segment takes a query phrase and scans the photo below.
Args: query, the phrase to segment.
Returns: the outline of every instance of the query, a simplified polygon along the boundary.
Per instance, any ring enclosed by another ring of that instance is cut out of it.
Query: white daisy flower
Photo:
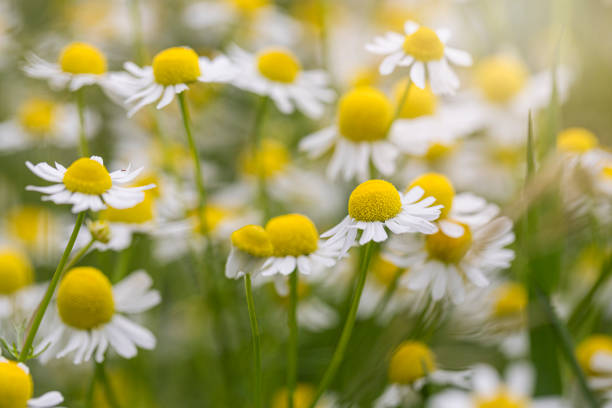
[[[113,287],[101,270],[91,267],[77,267],[67,272],[60,283],[56,297],[57,312],[49,321],[46,335],[36,349],[36,353],[42,352],[41,361],[45,362],[53,358],[61,358],[74,353],[73,363],[78,364],[88,361],[94,356],[97,362],[104,361],[106,352],[110,345],[120,356],[128,359],[136,356],[138,347],[148,350],[154,349],[156,342],[155,336],[147,329],[135,323],[124,315],[139,314],[148,310],[160,303],[161,299],[158,291],[151,289],[153,281],[145,271],[135,271]]]
[[[274,248],[267,232],[261,226],[255,225],[247,225],[233,232],[231,236],[231,249],[226,264],[225,273],[227,278],[234,279],[238,279],[242,277],[246,274],[251,274],[256,275],[261,269],[267,258],[273,254]]]
[[[170,104],[176,95],[181,93],[188,89],[189,85],[197,81],[207,83],[225,83],[230,81],[234,78],[236,71],[229,59],[223,55],[210,59],[206,57],[200,57],[189,47],[172,47],[159,52],[153,59],[152,66],[140,67],[131,62],[124,63],[125,72],[112,74],[109,80],[109,88],[115,93],[125,99],[125,104],[129,106],[128,116],[132,116],[144,106],[157,102],[156,108],[161,109]]]
[[[473,387],[472,391],[454,390],[445,390],[434,396],[430,401],[427,408],[467,408],[504,407],[521,408],[525,407],[538,408],[568,408],[569,404],[565,403],[560,397],[545,397],[532,399],[531,396],[534,383],[533,371],[530,365],[519,363],[515,363],[506,369],[505,384],[500,378],[497,372],[493,367],[486,365],[480,365],[473,368],[473,375],[472,379]]]
[[[327,74],[321,70],[304,70],[296,56],[289,50],[278,47],[265,49],[254,55],[243,50],[237,46],[232,46],[229,55],[240,71],[232,83],[236,86],[247,91],[272,99],[280,111],[285,114],[290,114],[296,109],[312,118],[319,118],[324,112],[324,104],[332,102],[335,97],[335,92],[330,88]]]
[[[39,293],[39,288],[32,286],[34,279],[34,270],[27,256],[21,251],[8,246],[0,248],[0,321],[12,318],[21,318],[26,319],[30,317],[30,312],[33,312],[40,298],[35,298]]]
[[[72,163],[67,169],[59,163],[55,163],[55,169],[46,163],[39,163],[34,165],[28,161],[26,165],[36,175],[48,181],[57,183],[46,187],[27,186],[26,190],[44,193],[43,201],[52,201],[56,204],[71,204],[73,214],[88,210],[97,211],[105,209],[109,206],[119,209],[131,208],[144,200],[144,191],[154,188],[154,185],[149,185],[137,187],[122,187],[118,185],[131,182],[140,174],[142,168],[132,171],[128,168],[109,173],[103,164],[102,158],[98,156],[92,156],[88,158],[81,158]]]
[[[439,230],[432,222],[440,216],[441,206],[431,206],[436,199],[432,197],[423,198],[425,193],[422,188],[418,187],[412,189],[405,194],[401,194],[392,184],[383,180],[370,180],[362,183],[354,189],[349,198],[348,207],[348,214],[338,225],[321,235],[324,238],[328,238],[328,245],[340,245],[342,255],[358,242],[362,246],[371,241],[380,242],[386,241],[388,237],[386,228],[395,234],[402,234],[412,232],[420,232],[424,234],[434,234]],[[357,242],[357,235],[361,229],[362,233]]]
[[[64,399],[61,393],[57,391],[48,392],[37,398],[33,398],[33,380],[28,367],[22,363],[18,363],[5,359],[0,353],[0,400],[5,406],[10,407],[45,408],[62,408],[57,405],[62,403]]]
[[[266,224],[265,229],[272,243],[274,250],[273,256],[268,258],[262,268],[261,276],[271,276],[276,274],[289,275],[295,270],[304,275],[308,275],[320,268],[334,266],[339,254],[337,245],[331,245],[324,241],[319,240],[319,236],[316,226],[308,217],[300,214],[289,214],[271,218]]]
[[[410,67],[410,78],[419,88],[424,89],[426,85],[426,80],[429,79],[432,91],[436,94],[452,94],[459,88],[460,82],[456,75],[450,67],[448,61],[460,66],[469,66],[473,63],[471,56],[465,52],[446,45],[451,36],[450,31],[445,29],[435,31],[412,21],[407,21],[404,27],[405,35],[389,31],[385,36],[376,37],[373,42],[366,45],[366,50],[376,54],[386,55],[380,66],[379,70],[382,75],[390,75],[397,66]]]
[[[557,151],[562,154],[567,169],[580,165],[587,170],[595,169],[605,156],[610,156],[610,153],[605,154],[599,145],[599,141],[596,135],[588,129],[580,127],[571,127],[563,130],[557,135],[556,143]]]
[[[612,337],[604,334],[593,334],[577,345],[575,353],[578,361],[588,378],[590,387],[597,391],[609,391],[612,386]]]
[[[48,80],[50,85],[54,88],[61,89],[68,87],[69,91],[77,91],[83,86],[95,84],[104,85],[107,79],[107,63],[106,58],[102,52],[92,45],[81,42],[75,42],[66,46],[61,52],[57,63],[49,62],[31,53],[27,58],[27,63],[23,69],[29,77]]]
[[[388,137],[394,114],[392,105],[388,98],[380,91],[374,88],[364,86],[355,88],[344,95],[339,101],[336,125],[328,127],[305,137],[300,143],[299,148],[313,158],[318,158],[333,147],[334,152],[327,169],[327,176],[334,180],[341,173],[343,179],[348,181],[356,178],[361,181],[369,179],[371,162],[382,175],[390,176],[396,171],[396,161],[400,152],[397,146]]]

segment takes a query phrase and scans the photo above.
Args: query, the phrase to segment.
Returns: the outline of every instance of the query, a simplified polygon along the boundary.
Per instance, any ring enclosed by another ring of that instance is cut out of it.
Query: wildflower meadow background
[[[84,408],[205,407],[300,408],[509,408],[612,407],[612,60],[612,1],[601,0],[0,0],[0,408],[53,407]]]

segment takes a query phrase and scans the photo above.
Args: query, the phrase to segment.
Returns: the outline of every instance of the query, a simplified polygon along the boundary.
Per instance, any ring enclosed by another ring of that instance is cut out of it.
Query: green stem
[[[287,395],[288,399],[288,408],[293,408],[294,404],[294,393],[297,381],[298,340],[297,313],[298,293],[298,272],[296,268],[289,277],[290,291],[288,316],[289,334],[288,361],[288,376],[287,385],[288,391]]]
[[[257,166],[256,170],[258,181],[258,189],[259,201],[263,215],[264,223],[271,217],[270,211],[269,198],[267,192],[265,169],[264,170],[262,161],[257,159],[257,155],[260,150],[262,141],[261,132],[267,108],[270,98],[267,96],[262,97],[256,113],[252,134],[253,154],[254,161]]]
[[[402,269],[398,269],[391,282],[387,287],[384,294],[382,298],[376,307],[374,312],[372,315],[373,318],[376,318],[376,316],[380,316],[385,310],[389,302],[397,289],[399,280],[401,276],[403,271]]]
[[[254,381],[255,393],[255,408],[262,408],[262,381],[261,358],[261,345],[260,334],[255,309],[252,291],[251,276],[247,273],[244,278],[246,296],[249,315],[252,334],[253,347],[255,376]]]
[[[91,247],[95,241],[95,240],[91,239],[88,244],[79,250],[75,255],[75,256],[68,261],[64,268],[64,270],[68,270],[72,269],[75,265],[87,252]]]
[[[568,326],[571,331],[576,332],[587,315],[593,300],[599,291],[608,281],[612,275],[612,257],[609,257],[603,264],[599,277],[595,283],[574,309],[568,321]]]
[[[374,247],[374,242],[370,241],[365,246],[365,250],[360,267],[359,273],[357,279],[358,279],[350,308],[340,339],[330,363],[317,390],[315,397],[309,407],[314,408],[319,400],[334,378],[340,365],[343,360],[354,326],[358,308],[365,283],[370,262]]]
[[[412,82],[411,81],[409,77],[408,76],[407,81],[407,82],[397,106],[393,117],[391,121],[388,126],[387,133],[390,131],[393,124],[400,116],[402,110],[407,100],[409,95]]]
[[[144,44],[142,32],[142,22],[140,10],[139,0],[130,0],[130,14],[132,22],[133,36],[133,45],[136,57],[137,62],[141,65],[145,63],[146,54]]]
[[[95,389],[95,385],[98,379],[98,371],[97,367],[94,362],[94,372],[91,379],[89,386],[88,386],[86,395],[85,400],[85,408],[92,408],[93,406],[93,401]]]
[[[104,362],[100,363],[96,363],[96,371],[97,369],[99,379],[103,386],[106,399],[108,403],[111,408],[120,408],[120,405],[113,390],[105,371]]]
[[[89,149],[87,140],[86,136],[85,119],[85,113],[84,92],[84,88],[82,88],[77,91],[77,105],[80,127],[79,135],[80,153],[82,157],[89,157]]]
[[[130,263],[132,253],[132,249],[134,245],[133,241],[132,244],[120,252],[118,261],[115,269],[113,278],[113,282],[117,282],[121,280],[126,274],[128,270]]]
[[[25,362],[30,354],[33,342],[56,288],[69,256],[74,246],[76,239],[84,220],[85,212],[79,213],[73,230],[67,245],[52,278],[41,303],[37,310],[31,327],[26,338],[25,342],[19,357],[19,362]]]

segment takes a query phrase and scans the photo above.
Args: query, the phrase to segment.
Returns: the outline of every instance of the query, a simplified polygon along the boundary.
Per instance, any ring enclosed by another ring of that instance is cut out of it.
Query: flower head
[[[423,343],[416,341],[408,341],[401,344],[397,349],[392,356],[389,364],[388,375],[390,382],[401,384],[411,384],[420,379],[425,377],[436,370],[435,356],[431,350]]]
[[[58,391],[49,392],[38,398],[33,398],[34,388],[34,384],[28,368],[25,364],[7,360],[0,355],[0,407],[5,408],[52,408],[63,402],[63,397]]]
[[[248,273],[258,273],[266,260],[266,259],[274,254],[274,247],[267,231],[259,225],[247,225],[233,232],[231,238],[232,248],[226,264],[226,277],[238,279]]]
[[[27,257],[19,251],[6,248],[4,249],[0,249],[0,296],[5,295],[10,295],[32,283],[34,278],[33,269]]]

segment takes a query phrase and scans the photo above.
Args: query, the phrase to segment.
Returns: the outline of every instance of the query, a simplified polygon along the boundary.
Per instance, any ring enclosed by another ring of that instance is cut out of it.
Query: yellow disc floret
[[[47,209],[41,206],[32,206],[28,205],[15,208],[8,213],[7,220],[8,229],[11,235],[28,245],[35,245],[45,241],[50,232],[53,228],[53,224],[51,219],[52,215]]]
[[[396,188],[389,182],[382,180],[369,180],[362,183],[354,189],[349,198],[348,207],[348,213],[354,220],[370,222],[379,221],[383,222],[394,217],[400,213],[402,204],[400,195]]]
[[[493,394],[494,395],[480,396],[475,398],[475,408],[527,408],[529,405],[528,401],[523,397],[510,394],[506,389],[502,389]]]
[[[68,190],[85,194],[96,195],[100,195],[104,193],[112,187],[112,181],[109,173],[104,165],[95,160],[88,158],[80,158],[71,164],[66,171],[63,177],[63,183]]]
[[[202,210],[208,231],[213,231],[226,219],[231,216],[231,211],[225,208],[215,205],[209,205],[203,210]],[[195,212],[196,217],[194,219],[194,231],[197,233],[204,233],[201,223],[201,217],[197,215],[197,208]]]
[[[430,172],[423,174],[412,181],[405,191],[408,191],[417,186],[421,188],[425,191],[423,197],[433,196],[436,199],[435,204],[439,204],[443,205],[440,216],[441,219],[446,217],[449,213],[452,207],[453,200],[455,195],[455,191],[451,182],[447,177],[439,173]]]
[[[522,62],[517,59],[506,56],[495,56],[486,58],[480,62],[476,70],[476,80],[478,85],[487,99],[496,103],[506,103],[515,97],[523,88],[527,80],[528,74],[527,70]]]
[[[67,273],[60,284],[57,295],[57,304],[60,317],[65,324],[78,329],[86,330],[93,329],[110,321],[114,314],[114,301],[111,284],[107,277],[98,269],[91,267],[76,267]]]
[[[312,402],[315,396],[315,389],[311,385],[305,384],[298,384],[294,390],[293,399],[293,404],[294,408],[308,408]],[[275,393],[272,403],[272,408],[288,408],[288,397],[286,389],[281,389]]]
[[[502,285],[495,290],[494,295],[495,300],[494,302],[493,315],[500,318],[521,316],[524,312],[528,301],[527,292],[524,286],[519,283],[510,282]]]
[[[457,263],[462,260],[471,247],[472,245],[472,235],[469,226],[463,223],[451,219],[447,219],[446,222],[451,222],[464,228],[464,232],[462,236],[455,238],[445,235],[441,229],[437,233],[426,236],[426,250],[431,258],[447,263]]]
[[[257,56],[257,67],[261,75],[272,81],[286,83],[293,83],[301,70],[301,66],[299,61],[295,55],[288,50],[281,48],[271,48],[260,52]]]
[[[433,353],[424,343],[416,341],[407,341],[400,345],[391,358],[389,366],[388,375],[390,382],[398,384],[411,384],[417,380],[424,377],[436,370],[435,357]]]
[[[398,275],[398,273],[402,273],[399,267],[390,261],[385,258],[381,256],[377,256],[373,262],[370,269],[372,274],[381,285],[387,286],[391,285]]]
[[[387,135],[388,128],[393,116],[393,108],[391,103],[387,97],[380,91],[374,88],[366,86],[362,86],[354,89],[345,94],[340,100],[338,110],[338,126],[340,134],[350,140],[356,142],[375,141],[385,139]]]
[[[602,374],[593,368],[592,361],[593,357],[597,354],[600,353],[608,355],[612,355],[612,337],[605,335],[600,334],[596,335],[592,335],[581,342],[576,349],[576,356],[582,368],[587,375],[595,375]]]
[[[153,194],[148,191],[145,191],[143,201],[133,207],[125,209],[117,209],[110,206],[106,209],[100,212],[100,219],[111,222],[131,224],[142,224],[153,220],[154,216],[154,199]]]
[[[90,74],[99,75],[104,74],[107,70],[107,65],[106,58],[100,50],[90,44],[79,42],[75,42],[66,46],[62,51],[59,58],[59,63],[63,72],[74,74]]]
[[[318,248],[318,232],[313,222],[306,216],[299,214],[288,214],[272,218],[266,225],[265,229],[268,234],[274,248],[274,256],[280,257],[289,256],[299,256],[311,254]]]
[[[586,129],[578,127],[574,127],[563,130],[557,135],[557,149],[563,152],[570,153],[574,153],[578,154],[587,152],[598,146],[598,139],[592,132]]]
[[[269,5],[270,0],[226,0],[235,7],[242,13],[247,14],[251,14],[264,7]]]
[[[287,166],[290,162],[290,154],[287,148],[280,142],[270,139],[263,140],[259,149],[255,153],[249,152],[243,156],[242,163],[242,168],[244,172],[250,175],[262,177],[267,179],[281,173]]]
[[[255,225],[247,225],[233,232],[231,236],[232,245],[242,251],[257,257],[268,257],[273,255],[274,248],[267,232],[261,226]]]
[[[14,362],[0,362],[0,408],[26,408],[28,405],[28,400],[32,398],[33,394],[33,382],[31,376],[22,368]]]
[[[201,74],[198,56],[195,51],[187,47],[171,47],[160,52],[154,57],[152,65],[154,77],[156,82],[164,86],[181,84],[195,82]]]
[[[425,26],[421,26],[413,33],[406,36],[403,45],[404,51],[419,61],[425,62],[439,60],[444,56],[444,44],[443,44],[435,31]]]
[[[423,89],[420,88],[411,82],[408,92],[401,109],[399,115],[400,118],[409,119],[413,119],[418,117],[432,115],[435,113],[437,105],[437,98],[433,93],[429,85]],[[408,79],[406,79],[399,82],[394,86],[393,93],[396,105],[400,104],[406,90]]]
[[[10,295],[33,282],[33,270],[29,261],[25,255],[18,251],[7,249],[0,249],[0,295]]]
[[[450,145],[437,142],[433,142],[429,147],[424,157],[430,161],[436,161],[444,158],[448,156],[454,149],[457,145]]]
[[[37,98],[32,98],[24,103],[20,108],[18,114],[20,124],[26,131],[37,134],[45,134],[51,132],[54,126],[55,110],[55,105],[49,100]]]

